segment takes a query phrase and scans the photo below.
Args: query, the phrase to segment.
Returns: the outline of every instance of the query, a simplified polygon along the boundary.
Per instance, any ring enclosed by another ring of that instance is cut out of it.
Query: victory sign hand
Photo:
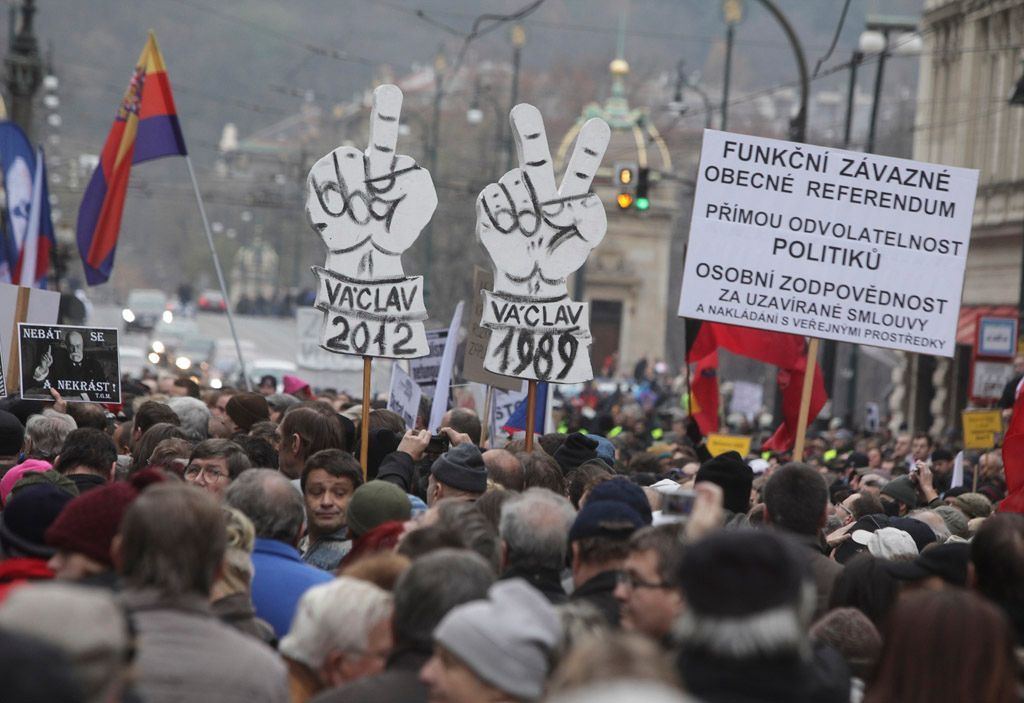
[[[429,173],[408,156],[395,155],[403,93],[394,85],[381,85],[374,92],[368,146],[364,153],[350,146],[339,147],[316,162],[309,173],[306,212],[311,226],[318,231],[329,250],[326,268],[350,277],[363,280],[403,276],[400,254],[412,245],[430,219],[437,205],[437,196]]]
[[[554,170],[541,114],[533,105],[519,104],[511,110],[510,119],[516,142],[520,165],[483,190],[477,200],[477,234],[495,265],[494,292],[534,299],[567,297],[566,278],[584,264],[589,253],[604,237],[607,225],[606,215],[600,199],[589,189],[608,144],[611,130],[603,120],[591,119],[582,127],[560,186],[556,186]]]

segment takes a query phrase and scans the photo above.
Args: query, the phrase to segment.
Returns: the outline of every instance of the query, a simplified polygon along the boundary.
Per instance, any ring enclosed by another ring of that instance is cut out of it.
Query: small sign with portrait
[[[59,325],[45,325],[20,323],[19,328],[19,342],[21,378],[21,398],[52,401],[51,389],[57,391],[67,402],[92,402],[118,404],[121,400],[118,358],[118,333],[116,329]]]

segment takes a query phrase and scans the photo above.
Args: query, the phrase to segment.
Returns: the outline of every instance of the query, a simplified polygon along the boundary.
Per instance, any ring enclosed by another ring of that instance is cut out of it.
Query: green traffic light
[[[637,210],[643,211],[648,209],[650,205],[649,199],[645,197],[638,197],[635,202],[635,206]]]

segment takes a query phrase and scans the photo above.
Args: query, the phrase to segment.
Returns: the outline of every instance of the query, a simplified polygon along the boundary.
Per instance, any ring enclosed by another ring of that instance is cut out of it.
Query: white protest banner
[[[12,341],[17,339],[17,322],[25,322],[52,325],[58,322],[60,295],[57,291],[50,291],[37,288],[24,288],[28,293],[28,304],[26,317],[22,320],[15,320],[19,287],[11,284],[0,284],[0,355],[4,369],[9,368],[11,363],[9,353],[12,349]]]
[[[710,130],[705,130],[679,309],[680,316],[942,356],[953,356],[978,171]]]
[[[426,331],[426,337],[429,351],[426,355],[409,361],[409,372],[414,381],[427,393],[431,392],[436,384],[440,372],[442,359],[448,336],[448,329],[434,329]]]
[[[403,93],[393,84],[375,88],[368,146],[364,153],[351,146],[339,147],[316,162],[309,173],[306,210],[309,223],[322,237],[329,251],[325,267],[312,267],[318,283],[315,307],[323,313],[320,344],[329,351],[370,357],[410,358],[425,355],[427,346],[423,322],[426,318],[422,276],[405,276],[400,255],[415,241],[437,207],[437,196],[429,173],[408,156],[395,154]]]
[[[400,364],[397,362],[392,365],[392,372],[387,409],[396,413],[402,417],[407,429],[414,429],[422,395],[422,391],[412,378],[402,369]]]
[[[602,241],[608,224],[602,201],[589,189],[610,138],[610,127],[602,120],[594,118],[583,124],[561,184],[557,186],[541,113],[533,105],[518,104],[509,115],[521,166],[505,174],[498,182],[486,186],[477,199],[477,235],[493,261],[494,290],[485,292],[482,325],[491,331],[483,368],[494,373],[532,380],[575,383],[591,380],[589,305],[569,299],[567,277],[583,265],[592,249]]]
[[[750,421],[761,412],[763,405],[763,388],[762,384],[746,381],[734,381],[732,393],[729,405],[729,414],[735,413],[743,415]]]
[[[461,322],[464,305],[464,301],[459,301],[453,314],[448,330],[437,380],[433,395],[431,410],[430,421],[427,428],[432,432],[436,432],[440,426],[442,419],[448,408],[448,400],[455,357],[455,353],[458,343],[458,332]]]
[[[462,374],[465,379],[505,390],[519,390],[522,386],[522,380],[493,373],[484,368],[489,340],[491,335],[490,330],[482,326],[485,291],[493,287],[493,273],[475,265],[474,269],[473,288],[474,295],[471,319],[468,329],[462,367]]]

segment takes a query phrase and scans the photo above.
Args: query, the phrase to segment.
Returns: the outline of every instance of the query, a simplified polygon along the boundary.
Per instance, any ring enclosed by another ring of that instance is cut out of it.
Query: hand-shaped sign
[[[477,235],[493,261],[495,272],[494,292],[486,292],[482,325],[492,330],[484,366],[495,373],[529,379],[573,383],[589,380],[593,377],[588,351],[590,342],[588,305],[569,300],[566,278],[583,265],[591,250],[603,239],[607,225],[603,204],[589,189],[611,136],[608,125],[600,119],[590,119],[581,130],[560,187],[556,183],[541,113],[530,104],[515,105],[510,116],[521,165],[484,189],[477,200]]]
[[[430,175],[408,156],[395,154],[403,93],[394,85],[380,85],[374,92],[369,141],[365,153],[351,147],[339,147],[316,162],[309,173],[306,212],[311,226],[318,232],[329,249],[325,268],[313,267],[319,283],[315,306],[324,312],[320,343],[327,350],[361,355],[406,358],[424,356],[428,348],[422,321],[427,317],[422,294],[422,277],[405,277],[400,254],[411,246],[436,209],[437,199]]]

